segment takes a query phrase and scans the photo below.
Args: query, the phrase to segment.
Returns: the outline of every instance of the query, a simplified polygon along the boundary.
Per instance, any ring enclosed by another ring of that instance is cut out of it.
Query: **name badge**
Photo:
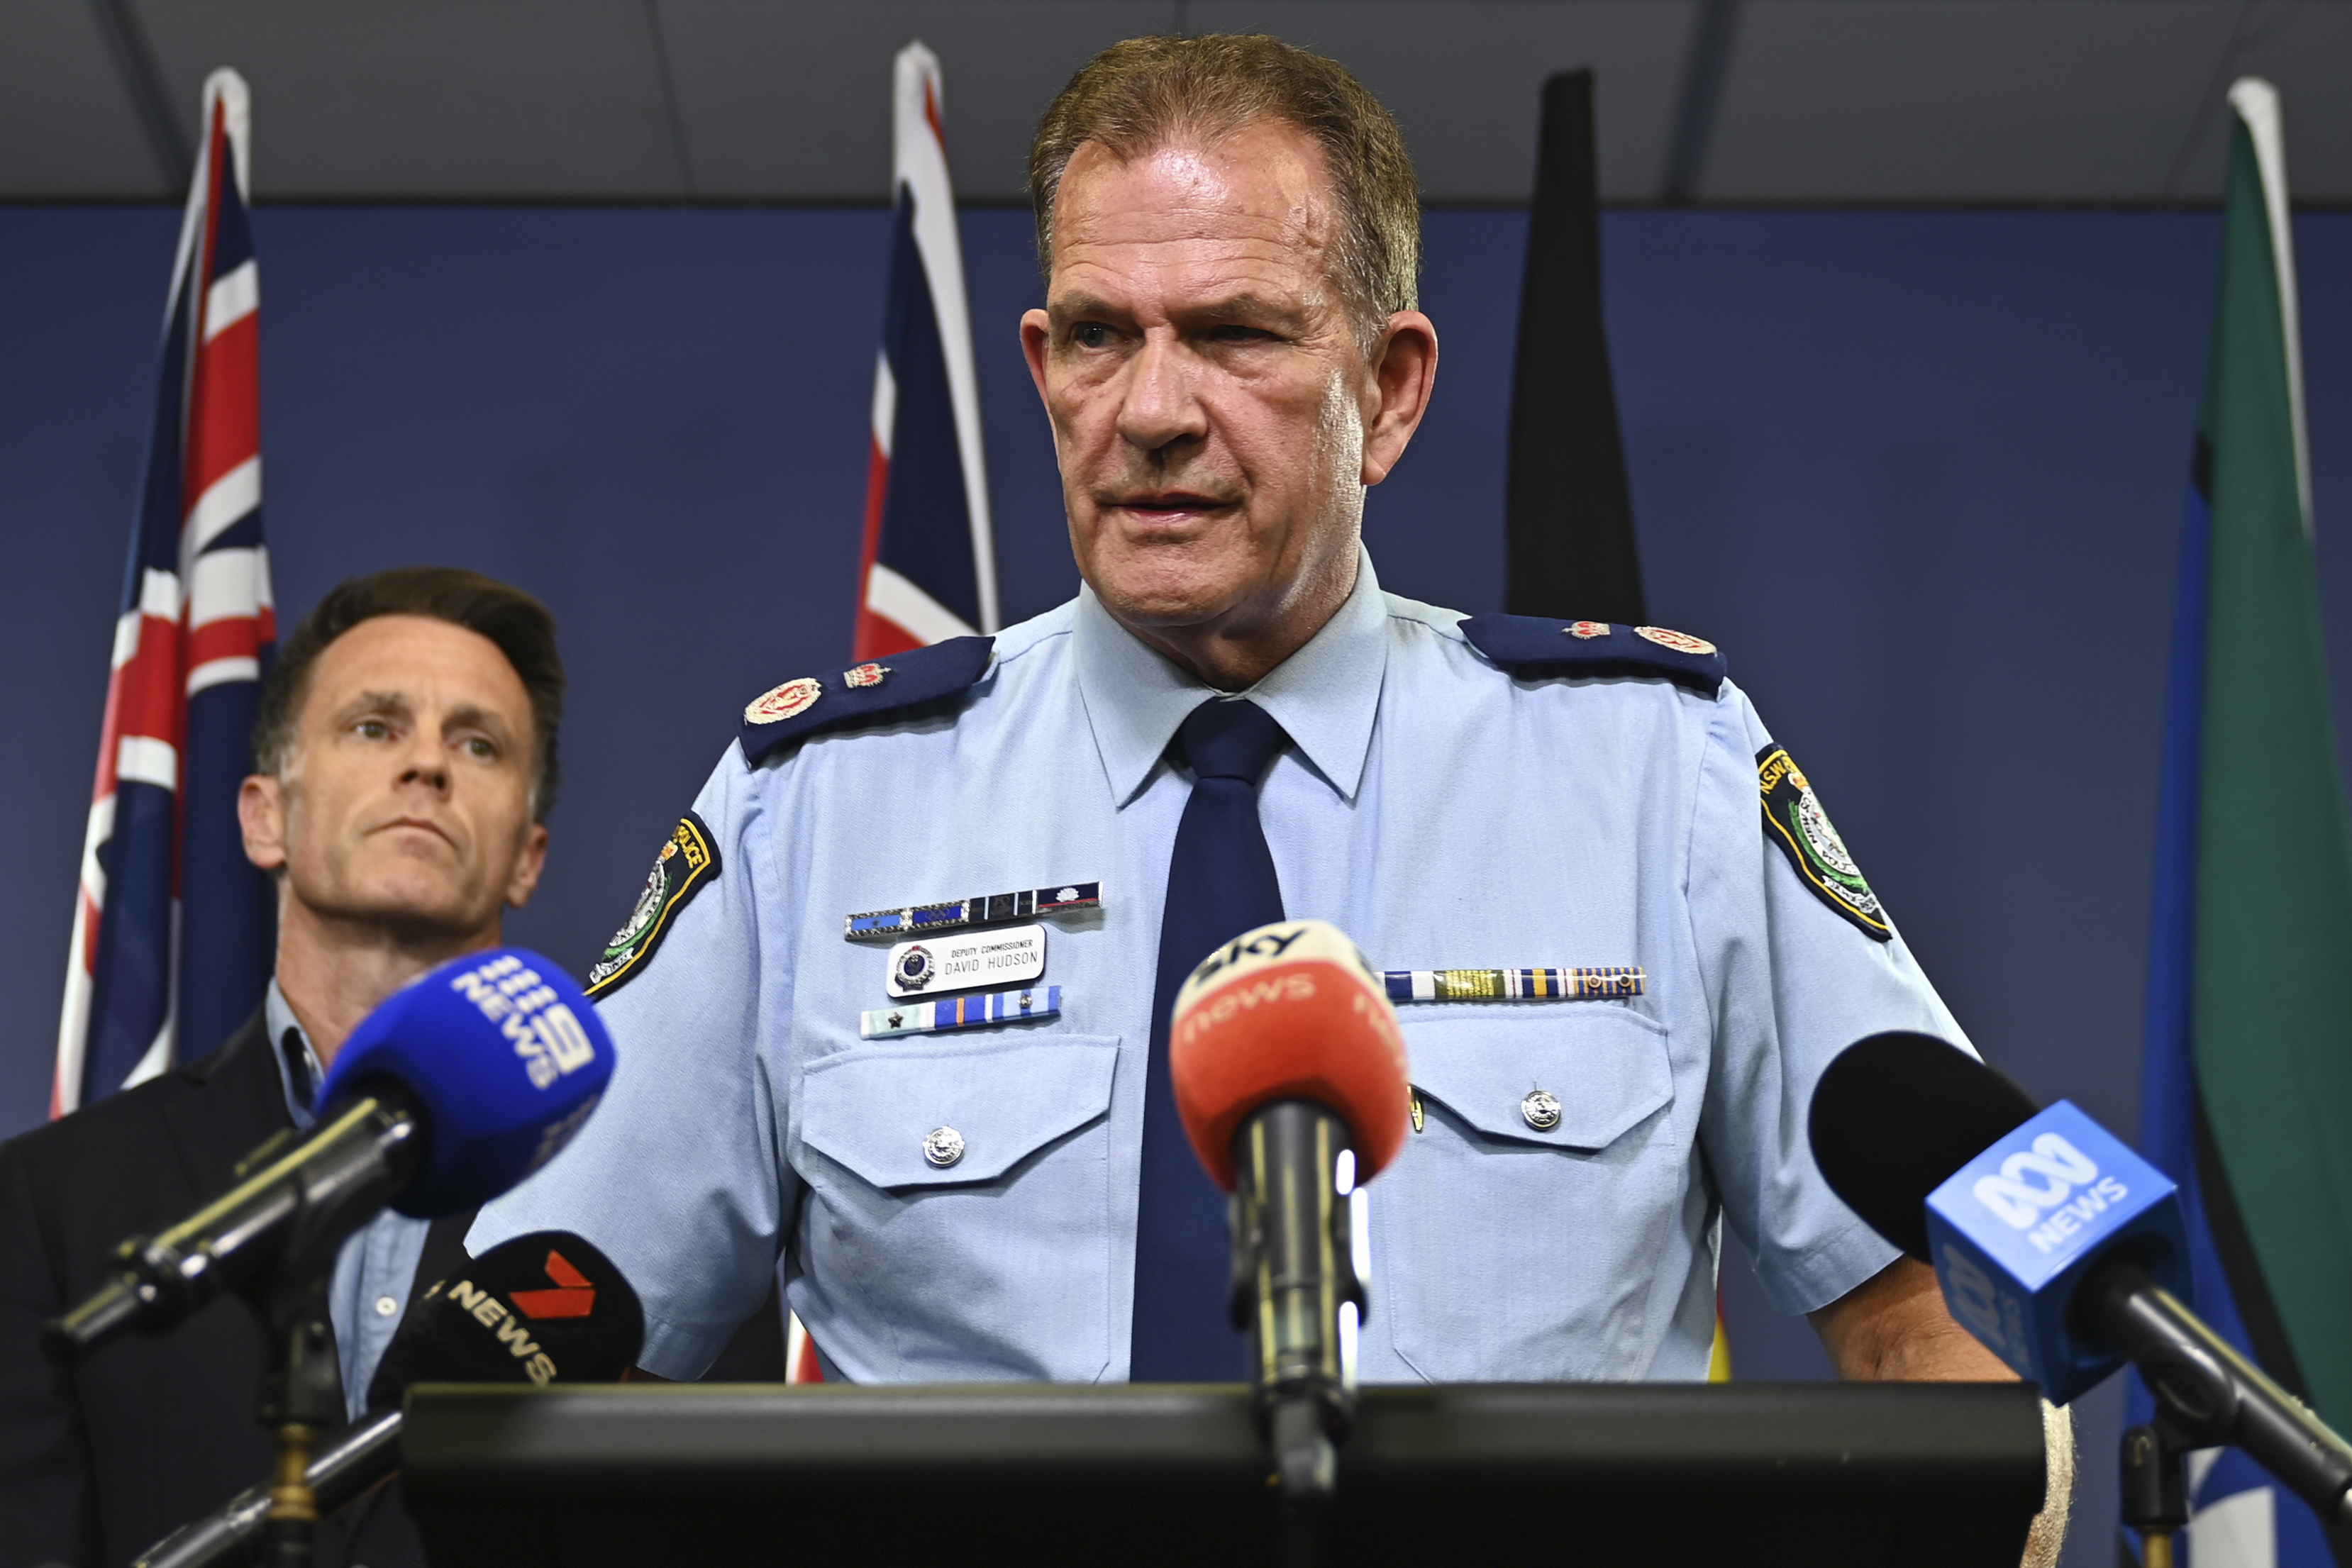
[[[1024,926],[989,929],[898,944],[890,949],[886,987],[893,998],[903,998],[978,988],[1024,986],[1042,976],[1045,965],[1046,928],[1041,924]]]

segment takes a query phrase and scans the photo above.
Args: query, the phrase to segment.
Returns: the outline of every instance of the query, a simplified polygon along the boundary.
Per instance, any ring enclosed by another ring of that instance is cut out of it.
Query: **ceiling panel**
[[[97,17],[88,0],[10,0],[0,7],[0,192],[16,199],[168,196],[168,183],[149,147]]]
[[[1526,202],[1533,190],[1540,87],[1554,71],[1594,68],[1601,189],[1605,200],[1652,200],[1661,187],[1675,102],[1697,5],[1687,0],[1192,0],[1186,19],[1194,31],[1268,31],[1339,59],[1387,104],[1405,130],[1424,192],[1433,201]]]
[[[254,181],[257,197],[579,199],[684,196],[685,176],[649,6],[638,0],[133,0],[152,40],[172,98],[193,130],[201,80],[215,65],[235,64],[253,88],[255,128]]]
[[[1742,7],[1728,80],[1700,190],[1707,199],[1769,202],[1877,201],[2144,200],[2159,193],[2196,120],[2197,110],[2223,57],[2242,0],[1751,0]]]
[[[121,0],[146,30],[171,110],[192,137],[201,78],[222,62],[241,68],[256,89],[257,193],[266,199],[876,201],[887,193],[890,56],[918,36],[943,57],[950,160],[967,200],[1019,200],[1034,120],[1074,68],[1115,38],[1150,31],[1268,29],[1342,58],[1403,121],[1430,200],[1522,203],[1531,189],[1539,83],[1560,68],[1596,69],[1602,194],[1618,203],[1659,201],[1676,126],[1708,121],[1682,102],[1702,0]],[[1728,59],[1697,194],[1702,203],[2210,202],[2220,188],[2226,84],[2240,70],[2267,74],[2286,95],[2291,170],[2301,200],[2352,201],[2352,0],[1733,0]],[[169,193],[94,0],[0,0],[0,200],[164,198]]]
[[[663,34],[678,94],[695,191],[703,196],[759,197],[787,191],[804,199],[886,200],[889,189],[892,59],[903,45],[919,37],[942,57],[942,119],[958,194],[967,200],[1024,199],[1027,149],[1036,120],[1071,74],[1097,51],[1125,37],[1172,29],[1178,8],[1172,0],[659,0]]]

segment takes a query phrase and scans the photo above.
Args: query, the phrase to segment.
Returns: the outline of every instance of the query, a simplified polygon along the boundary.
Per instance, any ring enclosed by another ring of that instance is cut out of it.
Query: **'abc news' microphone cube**
[[[2119,1367],[2124,1358],[2087,1344],[2070,1321],[2068,1304],[2095,1258],[2125,1247],[2157,1283],[2185,1301],[2189,1296],[2185,1232],[2176,1185],[2069,1103],[2061,1100],[2008,1134],[1945,1181],[1929,1196],[1927,1218],[1931,1254],[1947,1303],[1962,1325],[2054,1403],[2066,1404]]]

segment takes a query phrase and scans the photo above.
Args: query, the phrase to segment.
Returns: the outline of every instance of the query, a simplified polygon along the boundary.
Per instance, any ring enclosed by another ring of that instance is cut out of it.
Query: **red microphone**
[[[1354,1262],[1354,1191],[1397,1155],[1406,1134],[1410,1093],[1403,1037],[1381,980],[1346,935],[1325,922],[1308,920],[1265,925],[1234,940],[1198,966],[1177,994],[1169,1060],[1177,1105],[1193,1149],[1229,1198],[1234,1267],[1229,1301],[1235,1325],[1251,1331],[1254,1378],[1286,1499],[1301,1505],[1328,1499],[1337,1479],[1333,1440],[1343,1433],[1353,1410],[1355,1335],[1368,1299]]]

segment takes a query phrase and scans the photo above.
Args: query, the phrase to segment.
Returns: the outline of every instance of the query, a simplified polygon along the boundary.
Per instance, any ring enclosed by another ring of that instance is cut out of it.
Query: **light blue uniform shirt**
[[[387,1208],[346,1239],[339,1250],[329,1290],[331,1321],[336,1340],[349,1419],[356,1421],[365,1415],[368,1386],[400,1323],[429,1229],[429,1223]],[[273,977],[266,995],[265,1019],[289,1113],[298,1130],[308,1131],[313,1124],[312,1105],[296,1089],[283,1046],[289,1030],[295,1032],[313,1084],[322,1082],[325,1075],[310,1040]]]
[[[1132,637],[1088,593],[997,636],[992,664],[951,711],[820,735],[751,768],[731,746],[695,802],[722,861],[648,960],[603,1002],[618,1063],[604,1103],[563,1155],[480,1217],[471,1250],[538,1228],[576,1230],[614,1259],[646,1306],[645,1367],[673,1379],[699,1375],[761,1300],[781,1248],[789,1295],[832,1377],[861,1382],[1126,1377],[1143,1089],[1166,863],[1191,781],[1162,755],[1182,718],[1210,690]],[[1748,1241],[1773,1301],[1791,1313],[1824,1305],[1871,1277],[1895,1255],[1822,1184],[1805,1143],[1811,1087],[1839,1049],[1881,1029],[1963,1037],[1900,940],[1875,942],[1830,909],[1765,840],[1756,760],[1767,733],[1743,694],[1727,682],[1713,698],[1649,677],[1515,679],[1464,642],[1459,615],[1381,592],[1369,564],[1335,619],[1252,692],[1294,740],[1263,783],[1259,808],[1288,915],[1335,922],[1382,968],[1643,966],[1649,983],[1637,999],[1401,1006],[1423,1125],[1368,1188],[1374,1270],[1360,1362],[1364,1380],[1704,1378],[1711,1343],[1720,1216]],[[885,1006],[886,946],[843,939],[849,913],[1099,879],[1102,910],[1051,919],[1045,983],[1063,988],[1058,1019],[862,1041],[859,1013]],[[924,1159],[926,1134],[954,1127],[967,1153],[946,1170]],[[1558,1126],[1531,1128],[1520,1103],[1537,1086],[1560,1101]]]

